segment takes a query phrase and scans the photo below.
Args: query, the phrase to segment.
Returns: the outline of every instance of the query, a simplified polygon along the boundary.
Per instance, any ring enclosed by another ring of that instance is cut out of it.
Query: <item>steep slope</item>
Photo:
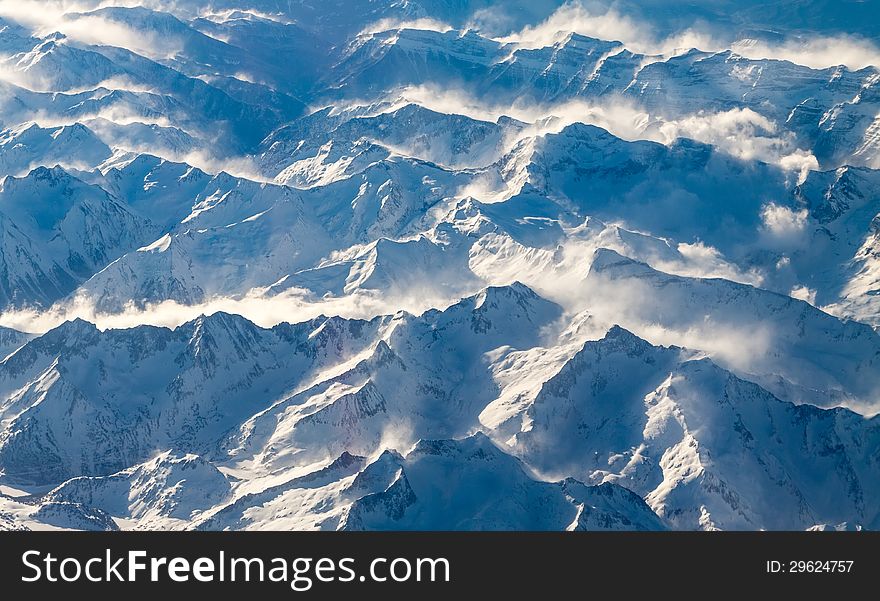
[[[335,374],[305,387],[247,421],[228,443],[236,460],[253,459],[272,469],[325,460],[347,451],[359,455],[370,455],[384,440],[402,448],[422,438],[464,436],[478,426],[478,415],[495,396],[498,386],[491,378],[491,364],[512,350],[533,348],[541,343],[546,329],[550,329],[561,316],[561,307],[542,299],[520,283],[504,288],[489,288],[442,311],[431,310],[418,317],[401,313],[388,322],[388,331],[366,354],[346,365]],[[519,325],[516,329],[508,326],[512,319]]]
[[[620,328],[614,328],[600,341],[587,343],[543,389],[527,412],[526,426],[516,439],[517,452],[543,473],[557,477],[569,475],[593,482],[617,482],[643,495],[653,509],[679,529],[803,529],[817,523],[836,523],[849,520],[868,525],[877,523],[876,506],[868,500],[876,497],[876,467],[870,457],[878,442],[878,419],[867,420],[847,410],[823,410],[807,405],[796,406],[780,401],[761,388],[736,377],[706,359],[690,359],[682,349],[653,346]]]
[[[320,297],[327,293],[340,296],[363,290],[381,291],[385,294],[411,295],[415,290],[423,290],[442,297],[455,297],[481,286],[481,281],[468,270],[468,255],[455,245],[443,245],[420,236],[406,241],[394,241],[384,238],[356,250],[352,257],[344,256],[315,268],[297,272],[272,288],[275,292],[289,287],[306,289]]]
[[[214,466],[195,455],[178,456],[165,452],[147,462],[112,475],[101,477],[83,477],[71,479],[45,495],[46,501],[74,503],[87,507],[97,508],[113,516],[137,521],[141,527],[150,528],[167,527],[176,520],[186,525],[196,511],[224,501],[230,492],[230,483]]]
[[[101,310],[117,312],[130,303],[142,307],[147,304],[171,300],[184,304],[197,304],[215,296],[242,296],[253,288],[269,286],[284,276],[316,262],[330,248],[325,235],[304,213],[299,199],[282,199],[276,205],[236,222],[220,226],[197,227],[198,217],[192,227],[179,226],[177,233],[169,234],[120,258],[83,284],[76,293],[81,297],[89,299]]]
[[[46,305],[72,291],[75,284],[86,279],[120,255],[150,239],[155,231],[151,223],[130,211],[127,207],[98,187],[86,184],[59,167],[38,167],[22,178],[6,177],[0,187],[0,221],[4,251],[0,259],[3,263],[5,293],[0,300],[2,306]]]
[[[334,117],[327,108],[302,120],[309,123],[295,123],[277,130],[263,141],[260,159],[269,176],[283,179],[295,172],[292,166],[318,154],[325,148],[347,147],[350,153],[357,153],[368,142],[383,146],[391,151],[457,169],[486,166],[498,159],[504,150],[507,138],[517,134],[517,123],[508,120],[500,124],[472,119],[461,115],[446,115],[412,103],[377,115]]]
[[[15,175],[23,175],[40,165],[48,167],[59,165],[83,169],[94,168],[111,156],[111,150],[94,133],[82,124],[52,128],[42,128],[32,123],[0,132],[0,173]]]
[[[3,432],[0,436],[0,458],[7,480],[45,484],[56,483],[78,475],[108,475],[147,460],[157,448],[171,448],[184,453],[213,451],[225,432],[271,404],[273,400],[303,385],[325,364],[334,365],[372,343],[378,323],[344,322],[336,333],[311,336],[323,323],[315,322],[264,330],[239,317],[220,313],[194,321],[175,330],[147,327],[102,332],[83,321],[70,322],[30,342],[0,363]],[[131,382],[144,382],[133,390]]]
[[[385,488],[354,501],[340,527],[349,530],[662,530],[662,523],[635,494],[615,485],[587,486],[574,480],[555,483],[536,481],[521,463],[494,446],[484,434],[477,434],[464,440],[422,440],[399,462],[397,470],[382,484]],[[372,469],[370,465],[357,478],[361,479]]]
[[[34,336],[9,328],[0,327],[0,355],[5,356],[16,350],[22,346]]]
[[[101,82],[124,75],[124,71],[101,54],[73,45],[62,33],[54,33],[44,38],[22,38],[22,50],[11,55],[5,62],[30,89],[42,91],[67,91],[97,87]]]
[[[877,459],[880,403],[880,80],[869,3],[783,0],[774,3],[615,1],[384,0],[155,2],[119,7],[96,1],[60,4],[37,14],[3,9],[0,39],[0,529],[537,529],[880,529]]]
[[[521,185],[526,182],[543,194],[570,202],[577,210],[604,220],[622,219],[630,228],[685,241],[699,238],[725,252],[730,252],[754,239],[755,232],[761,225],[761,212],[769,197],[785,207],[792,203],[786,182],[790,176],[777,168],[758,162],[748,163],[730,156],[710,146],[682,139],[669,146],[647,141],[627,142],[598,127],[576,123],[565,128],[558,134],[549,134],[533,142],[524,141],[504,159],[501,168],[507,179]]]
[[[870,414],[877,412],[876,395],[879,386],[877,364],[880,359],[880,336],[868,326],[850,321],[842,321],[815,308],[806,302],[725,280],[689,278],[665,274],[609,250],[598,250],[594,259],[587,280],[597,312],[615,302],[614,319],[636,332],[640,330],[664,340],[675,340],[714,354],[719,360],[750,379],[754,379],[785,399],[825,406],[847,405]]]

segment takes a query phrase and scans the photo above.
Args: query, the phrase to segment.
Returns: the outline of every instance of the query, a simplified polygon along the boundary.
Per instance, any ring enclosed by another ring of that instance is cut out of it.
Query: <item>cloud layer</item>
[[[810,170],[820,168],[817,159],[808,151],[798,148],[793,135],[780,130],[776,123],[750,109],[735,109],[719,112],[700,112],[675,120],[668,120],[647,112],[629,99],[617,97],[603,99],[599,102],[580,100],[544,104],[521,101],[510,104],[493,105],[460,89],[441,88],[433,86],[414,86],[403,90],[403,97],[407,100],[439,112],[462,114],[475,119],[494,122],[504,115],[532,125],[517,134],[517,138],[510,140],[511,144],[525,137],[559,132],[566,126],[579,122],[599,126],[625,141],[648,140],[668,144],[680,138],[687,138],[712,145],[725,152],[744,160],[761,160],[797,174],[801,181]]]
[[[70,39],[84,44],[109,45],[127,49],[150,58],[161,59],[174,57],[183,47],[173,39],[151,32],[133,28],[126,25],[97,16],[79,14],[106,6],[135,6],[144,4],[132,2],[71,2],[64,0],[37,1],[33,0],[0,0],[0,18],[9,19],[31,30],[34,35],[42,37],[55,32],[60,32]]]
[[[880,67],[880,48],[870,41],[853,36],[812,36],[808,38],[793,38],[777,43],[753,40],[737,40],[721,32],[709,30],[705,24],[695,24],[671,35],[661,36],[649,22],[619,12],[613,8],[603,11],[589,10],[582,2],[573,1],[565,4],[544,21],[503,37],[500,41],[513,43],[525,48],[545,47],[560,41],[566,33],[573,32],[600,39],[620,41],[633,52],[649,55],[673,55],[692,48],[713,52],[731,49],[747,58],[786,60],[813,68],[824,68],[844,65],[852,69],[860,69],[871,65]]]

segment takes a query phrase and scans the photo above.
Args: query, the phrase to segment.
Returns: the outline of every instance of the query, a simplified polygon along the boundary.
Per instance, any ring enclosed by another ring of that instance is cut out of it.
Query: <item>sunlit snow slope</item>
[[[0,1],[0,529],[653,530],[880,528],[880,306],[880,8],[873,2],[777,2],[769,12],[747,3],[429,1],[425,0],[50,2]]]

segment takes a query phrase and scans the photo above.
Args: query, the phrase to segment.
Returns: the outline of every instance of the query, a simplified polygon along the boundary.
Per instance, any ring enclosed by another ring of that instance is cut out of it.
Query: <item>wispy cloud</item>
[[[650,114],[630,99],[619,97],[605,98],[598,102],[579,99],[557,103],[537,103],[520,100],[510,104],[493,104],[459,89],[442,88],[435,86],[417,86],[406,88],[402,94],[404,98],[436,111],[462,114],[479,120],[496,121],[504,115],[524,122],[530,125],[519,131],[512,143],[529,136],[557,133],[572,123],[584,123],[598,126],[625,140],[647,140],[669,144],[680,138],[688,138],[715,146],[724,152],[745,160],[759,160],[770,163],[797,174],[801,181],[811,169],[819,169],[818,161],[810,152],[799,148],[792,133],[783,131],[771,120],[750,109],[734,109],[718,112],[699,112],[679,119],[671,120]]]
[[[767,58],[785,60],[797,64],[818,69],[843,65],[856,70],[871,66],[880,67],[880,48],[870,41],[852,36],[840,36],[830,37],[819,36],[805,39],[790,40],[779,44],[775,44],[754,40],[741,40],[733,43],[731,47],[735,52],[748,58],[759,59]]]
[[[519,31],[498,39],[503,42],[512,43],[524,48],[539,48],[552,45],[564,39],[567,34],[572,32],[598,39],[621,42],[634,52],[656,55],[673,53],[677,50],[698,47],[708,50],[715,48],[717,43],[711,36],[692,29],[686,29],[672,36],[660,37],[649,23],[621,13],[612,8],[604,12],[590,11],[580,2],[570,2],[565,4],[544,21],[538,24],[526,27]]]
[[[0,326],[31,333],[43,333],[68,321],[78,318],[91,322],[101,329],[125,329],[145,324],[173,328],[201,316],[222,312],[240,315],[263,327],[270,327],[283,322],[298,323],[323,315],[332,315],[355,319],[367,319],[404,310],[417,315],[431,308],[445,308],[457,300],[438,296],[432,291],[410,290],[393,298],[385,292],[363,291],[342,297],[316,299],[307,291],[292,289],[276,295],[266,295],[264,289],[257,289],[239,297],[216,297],[202,303],[187,305],[172,301],[147,304],[142,309],[131,304],[123,311],[111,313],[99,311],[91,299],[81,296],[59,303],[47,310],[22,309],[5,311],[0,314]]]
[[[621,98],[615,98],[600,102],[592,102],[580,99],[556,103],[535,103],[523,100],[507,103],[494,104],[460,89],[424,85],[408,87],[401,93],[405,99],[435,111],[465,115],[478,120],[496,121],[503,115],[535,126],[525,134],[548,133],[557,132],[568,125],[577,122],[590,123],[603,127],[625,139],[639,139],[651,121],[651,116],[637,107],[633,101]]]
[[[377,33],[394,30],[411,29],[427,30],[444,33],[453,29],[451,25],[432,18],[425,18],[406,20],[387,18],[372,23],[368,25],[361,31],[359,35],[363,35]]]
[[[70,39],[84,44],[97,45],[109,45],[127,49],[150,58],[172,58],[182,49],[182,45],[172,36],[134,28],[128,25],[97,16],[79,14],[110,4],[103,2],[72,2],[65,0],[0,0],[0,17],[14,21],[29,29],[35,36],[40,37],[56,32],[62,33]]]
[[[808,224],[808,211],[804,209],[796,209],[770,202],[763,206],[761,214],[762,230],[765,245],[771,248],[784,249],[790,249],[806,242],[805,234]]]
[[[754,111],[747,108],[716,112],[702,112],[679,119],[664,122],[656,128],[655,140],[668,144],[679,138],[689,138],[715,146],[732,155],[745,160],[759,160],[777,165],[786,170],[798,173],[801,184],[809,171],[819,169],[818,159],[809,152],[798,148],[793,133],[780,131],[776,123]]]
[[[721,31],[707,29],[705,24],[695,24],[670,35],[661,35],[648,21],[619,12],[613,8],[604,11],[590,10],[581,2],[573,1],[565,4],[544,21],[498,39],[527,48],[545,47],[560,41],[567,33],[572,32],[601,39],[619,41],[634,52],[650,55],[673,55],[692,48],[713,52],[729,49],[748,58],[786,60],[813,68],[823,68],[844,65],[852,69],[860,69],[867,66],[880,66],[880,48],[871,41],[853,36],[829,36],[815,35],[773,43],[765,41],[736,39]]]

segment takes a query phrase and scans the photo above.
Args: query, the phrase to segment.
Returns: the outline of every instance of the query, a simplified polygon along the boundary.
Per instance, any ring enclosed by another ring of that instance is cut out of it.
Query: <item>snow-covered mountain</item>
[[[112,153],[109,147],[98,138],[94,132],[79,123],[52,128],[42,128],[33,122],[4,132],[0,135],[0,167],[5,174],[20,175],[28,173],[32,167],[43,165],[66,165],[74,168],[87,169],[93,168],[108,159]]]
[[[759,386],[743,381],[706,358],[694,358],[682,348],[653,346],[616,326],[602,340],[588,342],[554,377],[547,381],[523,417],[523,431],[516,435],[515,449],[541,472],[557,478],[564,474],[596,482],[617,482],[641,494],[655,511],[675,527],[687,529],[802,529],[817,523],[837,523],[849,520],[876,527],[878,517],[875,503],[877,478],[875,456],[878,439],[878,419],[865,420],[862,416],[842,409],[826,410],[783,402]]]
[[[71,292],[77,284],[85,280],[129,249],[152,238],[155,229],[149,221],[134,213],[100,187],[87,184],[58,166],[50,168],[40,166],[22,177],[7,176],[0,185],[0,219],[4,252],[1,258],[4,276],[4,293],[0,300],[5,306],[47,305]]]
[[[878,529],[880,428],[880,38],[866,2],[708,3],[334,0],[329,2],[153,0],[119,3],[84,0],[64,15],[0,15],[0,529],[649,530],[682,529]]]
[[[664,530],[662,523],[638,495],[616,485],[587,486],[573,479],[550,483],[534,480],[516,459],[498,449],[484,434],[478,433],[471,437],[453,441],[423,440],[397,462],[389,459],[369,465],[352,482],[353,493],[362,494],[375,486],[375,491],[360,497],[348,509],[341,524],[343,530],[375,529],[502,530]],[[488,495],[471,491],[492,491]]]
[[[686,339],[716,331],[716,354],[729,364],[765,382],[787,400],[833,406],[845,399],[855,406],[875,412],[876,392],[880,386],[880,335],[869,326],[852,321],[843,322],[802,301],[743,284],[717,279],[695,279],[661,273],[607,249],[600,249],[593,261],[588,279],[597,296],[593,301],[598,306],[617,301],[614,316],[622,323],[651,330],[657,323],[656,336]]]

